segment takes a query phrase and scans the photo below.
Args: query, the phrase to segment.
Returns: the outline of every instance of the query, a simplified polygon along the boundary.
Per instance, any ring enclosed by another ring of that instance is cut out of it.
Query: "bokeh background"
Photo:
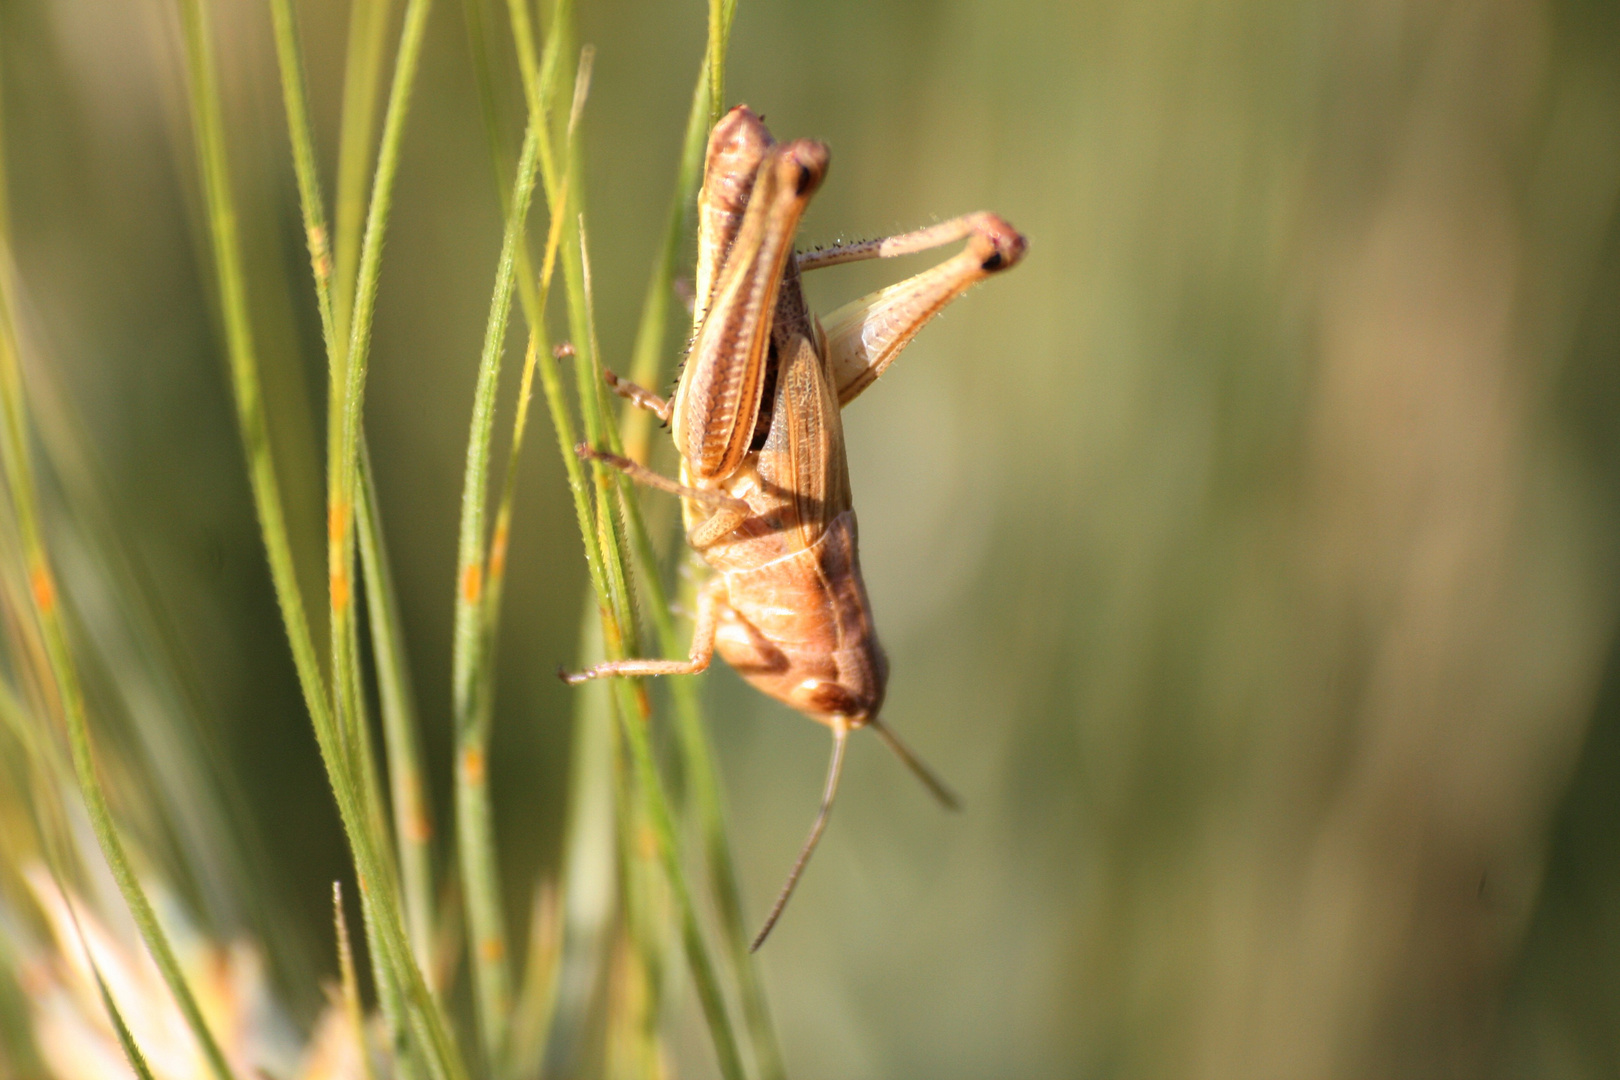
[[[963,791],[966,813],[943,815],[872,738],[855,741],[834,825],[762,960],[791,1071],[804,1077],[1606,1077],[1620,1074],[1620,247],[1620,8],[1606,0],[833,0],[741,0],[727,95],[764,113],[778,137],[813,135],[832,145],[832,171],[801,232],[807,242],[871,236],[982,208],[1001,212],[1031,238],[1028,262],[955,305],[845,417],[867,579],[894,673],[885,716]],[[274,606],[232,418],[211,289],[172,8],[154,0],[4,0],[0,23],[9,195],[37,382],[70,457],[57,545],[80,610],[96,611],[108,566],[146,598],[147,631],[87,617],[105,652],[153,650],[171,682],[102,682],[132,710],[187,710],[210,733],[217,769],[152,782],[153,807],[215,785],[261,845],[247,870],[283,973],[330,970],[328,883],[349,871]],[[383,270],[368,409],[371,445],[444,815],[455,519],[474,377],[501,222],[458,4],[434,13]],[[587,584],[550,433],[530,440],[521,478],[491,766],[514,911],[561,856],[571,700],[551,673],[576,657]],[[700,3],[581,2],[581,38],[598,48],[583,132],[602,344],[610,367],[630,348],[705,31]],[[216,4],[231,140],[272,408],[305,565],[319,566],[322,370],[265,5]],[[750,913],[763,913],[809,822],[825,765],[825,732],[717,671],[706,682]],[[330,148],[341,89],[345,5],[300,5],[318,128]],[[809,287],[823,311],[927,262],[826,270]],[[683,1076],[713,1069],[698,1033],[677,1047]]]

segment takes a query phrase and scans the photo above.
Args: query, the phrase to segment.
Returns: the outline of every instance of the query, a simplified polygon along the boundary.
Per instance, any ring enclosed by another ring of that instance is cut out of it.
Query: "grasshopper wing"
[[[771,435],[760,461],[778,463],[777,475],[765,478],[789,492],[801,541],[806,549],[815,545],[835,518],[851,509],[852,503],[839,402],[822,354],[809,339],[797,334],[782,342]]]

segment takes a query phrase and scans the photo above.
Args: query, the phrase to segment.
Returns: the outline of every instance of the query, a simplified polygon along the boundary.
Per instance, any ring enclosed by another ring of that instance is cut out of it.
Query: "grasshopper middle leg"
[[[690,500],[710,509],[712,514],[688,534],[688,544],[699,550],[733,530],[745,520],[751,511],[746,501],[717,491],[689,486],[667,478],[621,455],[596,450],[581,442],[575,450],[582,459],[599,461],[622,471],[634,481]]]
[[[602,662],[579,672],[559,672],[564,682],[574,686],[592,679],[612,676],[639,677],[702,673],[711,665],[720,614],[725,606],[723,579],[717,577],[710,580],[699,593],[692,642],[687,660],[650,659],[632,659]]]

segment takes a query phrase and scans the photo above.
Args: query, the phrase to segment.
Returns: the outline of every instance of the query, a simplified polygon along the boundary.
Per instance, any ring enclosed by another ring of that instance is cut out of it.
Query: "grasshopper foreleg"
[[[714,577],[698,593],[697,610],[688,660],[634,659],[602,662],[580,672],[559,671],[560,678],[571,686],[593,679],[612,676],[637,677],[702,673],[709,667],[712,659],[719,618],[725,602],[722,593],[724,581]]]
[[[653,414],[666,424],[670,421],[671,407],[669,401],[638,385],[620,377],[610,370],[603,369],[604,379],[613,391],[633,404]]]

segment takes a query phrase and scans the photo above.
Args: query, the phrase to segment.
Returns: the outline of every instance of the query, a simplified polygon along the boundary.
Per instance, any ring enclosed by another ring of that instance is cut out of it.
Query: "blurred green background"
[[[1620,7],[1607,0],[1115,0],[1105,3],[741,0],[726,95],[765,114],[775,134],[829,142],[833,169],[801,232],[804,243],[873,236],[984,208],[1003,214],[1031,238],[1027,263],[955,305],[845,417],[868,584],[893,669],[886,718],[962,790],[967,812],[945,816],[872,738],[855,741],[834,825],[762,960],[791,1072],[804,1077],[1620,1077],[1620,503]],[[154,597],[174,694],[205,723],[241,813],[262,839],[256,901],[277,913],[281,962],[330,970],[329,881],[350,873],[265,571],[223,372],[172,8],[159,0],[4,0],[0,64],[24,329],[88,478],[57,546],[80,610],[96,611],[97,560],[115,560]],[[457,502],[473,384],[502,222],[457,3],[434,13],[383,268],[368,406],[369,433],[444,821]],[[492,765],[513,912],[560,856],[572,704],[552,672],[576,659],[586,575],[550,433],[528,442],[515,527]],[[604,361],[624,365],[663,216],[705,27],[701,4],[580,3],[580,36],[598,49],[583,138]],[[304,564],[320,565],[322,361],[264,4],[230,0],[216,5],[231,141],[271,399]],[[720,670],[707,682],[749,912],[763,914],[809,822],[824,769],[825,733]],[[344,4],[300,5],[319,135],[333,144],[347,16]],[[823,312],[927,261],[815,274],[810,298]],[[697,1028],[677,1048],[683,1075],[713,1068]],[[174,777],[153,802],[188,794]]]

